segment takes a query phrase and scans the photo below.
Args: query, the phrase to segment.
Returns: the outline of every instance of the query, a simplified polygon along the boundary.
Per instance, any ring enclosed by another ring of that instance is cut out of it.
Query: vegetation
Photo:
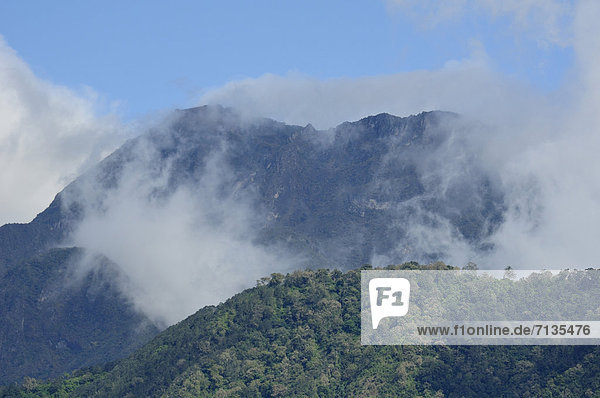
[[[0,276],[0,374],[0,384],[21,380],[26,376],[41,378],[56,377],[78,368],[121,358],[155,336],[158,331],[145,317],[136,312],[119,292],[110,263],[106,259],[98,258],[98,266],[92,271],[78,275],[71,274],[74,264],[82,254],[82,250],[74,248],[54,249],[8,268]]]
[[[205,307],[187,319],[169,328],[128,358],[103,366],[83,369],[48,384],[27,378],[22,385],[5,387],[0,393],[4,396],[26,397],[53,396],[140,397],[144,396],[183,397],[211,396],[258,397],[262,396],[359,397],[385,396],[402,397],[460,397],[464,396],[547,397],[571,397],[600,396],[600,351],[597,347],[578,346],[360,346],[360,274],[358,270],[347,272],[320,270],[296,271],[286,276],[275,274],[259,280],[256,287],[245,291],[217,306]],[[438,262],[430,268],[442,269],[447,267]],[[417,268],[416,264],[412,263],[400,267]]]

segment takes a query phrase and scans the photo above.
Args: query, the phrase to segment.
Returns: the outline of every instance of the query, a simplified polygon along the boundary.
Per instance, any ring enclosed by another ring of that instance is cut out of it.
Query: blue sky
[[[137,118],[159,109],[192,106],[208,91],[232,81],[259,77],[266,73],[282,76],[293,73],[318,79],[347,78],[387,75],[418,70],[438,70],[450,61],[468,58],[475,47],[483,49],[492,69],[545,92],[550,92],[560,87],[573,62],[572,46],[545,42],[529,27],[515,26],[514,10],[492,13],[481,7],[466,7],[456,16],[432,24],[429,20],[439,6],[425,12],[417,6],[401,6],[392,1],[217,1],[65,1],[56,2],[38,1],[5,1],[0,3],[0,34],[39,78],[80,92],[88,86],[102,98],[95,103],[101,113],[118,103],[119,114],[125,119]]]

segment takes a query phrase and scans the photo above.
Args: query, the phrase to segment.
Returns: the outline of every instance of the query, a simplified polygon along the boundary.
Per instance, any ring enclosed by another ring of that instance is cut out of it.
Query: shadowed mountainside
[[[317,131],[309,125],[305,127],[292,126],[266,119],[244,118],[232,110],[219,107],[200,107],[176,112],[169,120],[140,137],[130,141],[59,194],[51,206],[27,226],[4,226],[13,229],[13,235],[0,241],[11,248],[2,251],[5,262],[62,240],[81,217],[106,205],[104,198],[122,187],[124,175],[135,165],[149,174],[138,178],[163,179],[150,193],[157,199],[166,198],[180,187],[196,187],[211,169],[211,160],[217,157],[227,173],[215,182],[217,199],[227,197],[249,201],[258,220],[253,227],[257,232],[255,241],[266,246],[278,242],[307,258],[307,264],[348,268],[380,258],[396,263],[416,259],[431,261],[446,257],[445,247],[421,242],[419,235],[411,232],[411,227],[427,228],[432,234],[439,233],[467,244],[476,252],[492,249],[486,240],[503,221],[504,205],[502,187],[497,176],[480,162],[461,141],[468,127],[458,115],[442,112],[427,112],[404,118],[383,114],[369,117],[325,131]],[[39,236],[27,245],[22,242],[33,233]]]
[[[147,341],[159,331],[142,315],[135,311],[117,288],[115,266],[105,259],[97,258],[98,268],[92,271],[74,274],[73,263],[83,254],[81,249],[66,249],[52,249],[8,269],[0,279],[0,379],[0,383],[19,380],[26,376],[45,378],[60,376],[66,371],[89,365],[102,363],[119,358]]]

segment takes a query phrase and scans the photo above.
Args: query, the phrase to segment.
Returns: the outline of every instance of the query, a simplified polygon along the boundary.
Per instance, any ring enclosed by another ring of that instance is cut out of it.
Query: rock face
[[[253,238],[259,243],[267,245],[279,242],[302,254],[311,265],[351,268],[378,258],[394,263],[411,260],[427,261],[445,258],[444,245],[424,240],[422,234],[463,242],[476,251],[489,250],[486,240],[502,222],[504,209],[502,188],[493,172],[486,170],[462,139],[465,127],[458,115],[444,112],[427,112],[404,118],[384,114],[368,117],[352,123],[347,122],[327,131],[317,131],[311,126],[292,126],[266,119],[247,119],[230,109],[218,107],[201,107],[176,112],[162,125],[127,143],[92,170],[75,181],[56,197],[53,203],[30,224],[0,227],[0,261],[6,264],[30,256],[63,240],[86,212],[101,208],[108,193],[123,185],[124,176],[134,163],[138,170],[146,170],[137,179],[157,180],[150,194],[160,199],[167,197],[182,186],[192,187],[207,179],[211,160],[218,156],[221,173],[213,173],[214,196],[248,199],[255,214],[253,228],[258,233]]]
[[[140,162],[140,152],[146,157],[139,168],[158,170],[169,174],[154,194],[167,195],[179,186],[194,186],[210,172],[210,161],[218,155],[221,169],[228,170],[216,177],[216,196],[251,199],[253,210],[260,220],[253,228],[258,231],[256,240],[263,244],[283,243],[305,257],[311,265],[351,268],[377,258],[396,263],[409,260],[427,261],[445,258],[447,246],[423,241],[421,234],[429,235],[430,240],[440,237],[447,241],[459,241],[478,251],[489,249],[485,241],[502,221],[504,209],[502,189],[496,176],[482,165],[464,138],[465,129],[470,129],[458,115],[442,112],[427,112],[405,118],[384,114],[365,118],[353,123],[344,123],[331,130],[317,131],[310,125],[304,127],[292,126],[265,119],[245,119],[231,110],[218,107],[203,107],[180,111],[165,125],[126,145],[103,163],[91,185],[106,190],[118,185],[127,164]]]

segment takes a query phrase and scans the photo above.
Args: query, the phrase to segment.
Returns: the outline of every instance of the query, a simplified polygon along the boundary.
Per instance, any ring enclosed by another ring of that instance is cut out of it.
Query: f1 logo
[[[373,330],[377,328],[382,318],[389,317],[400,317],[406,315],[409,307],[410,287],[410,282],[404,278],[374,278],[369,281],[369,293],[371,308]]]

